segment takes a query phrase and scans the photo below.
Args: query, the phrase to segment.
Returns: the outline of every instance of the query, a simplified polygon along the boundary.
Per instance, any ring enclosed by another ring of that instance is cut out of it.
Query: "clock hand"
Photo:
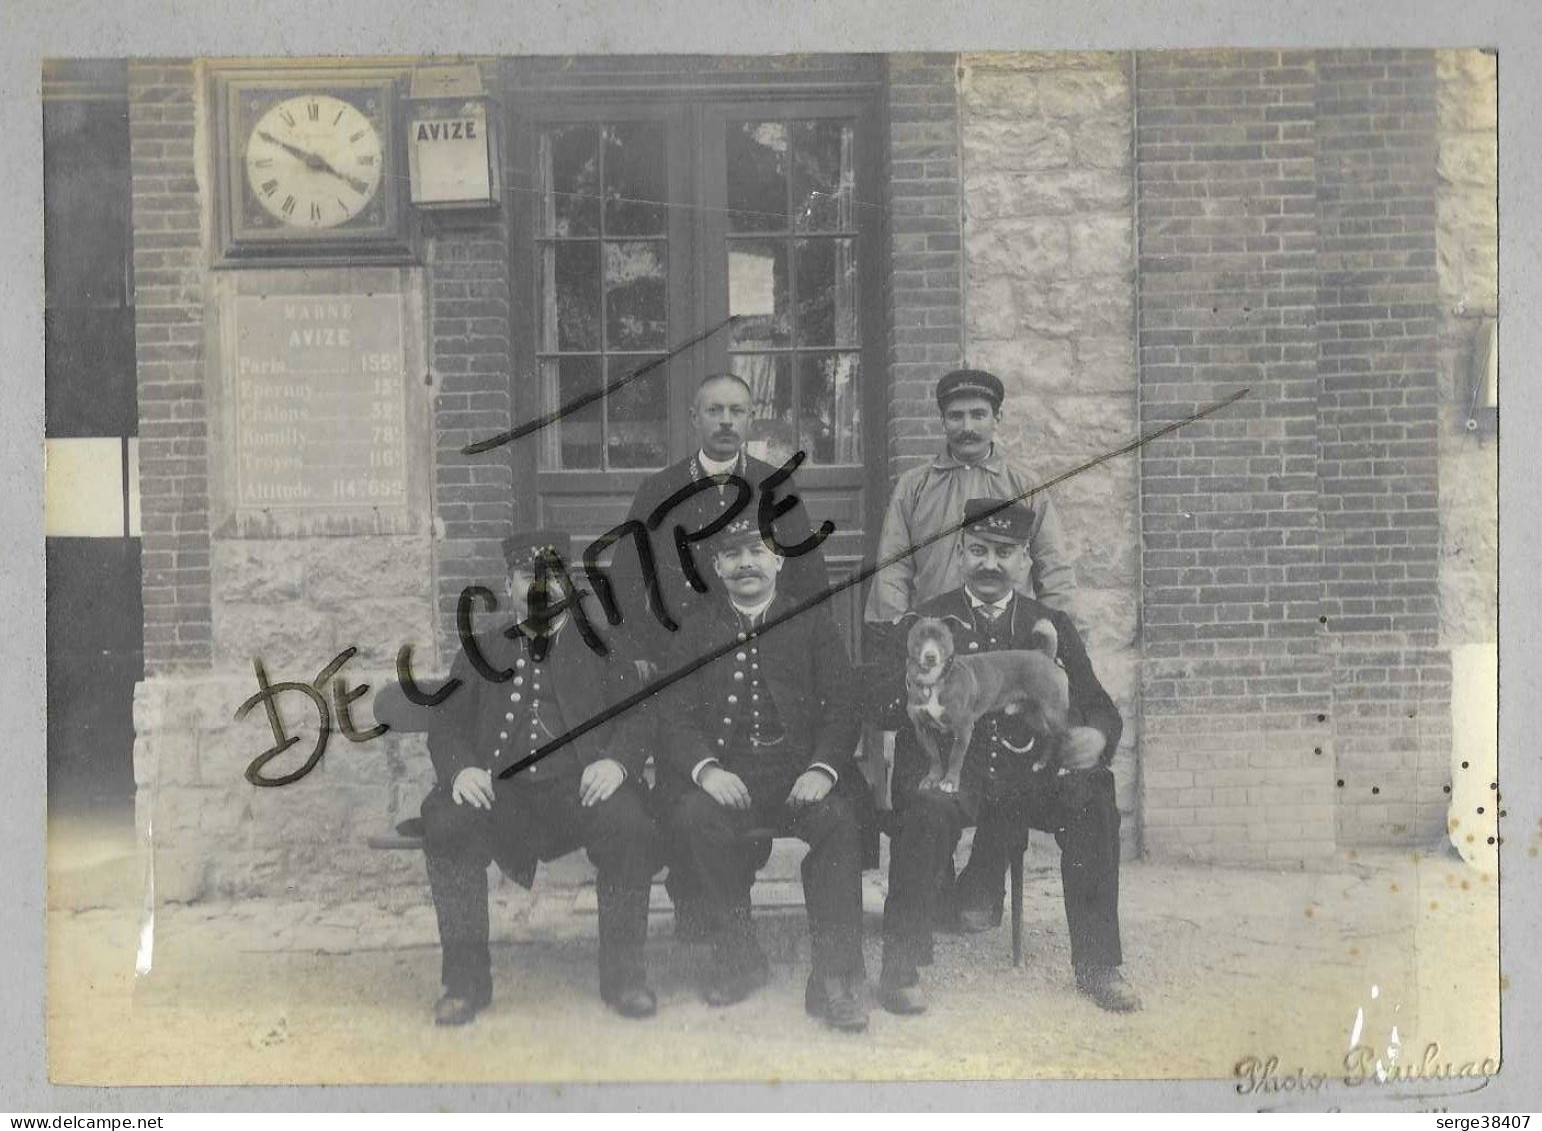
[[[302,149],[274,136],[263,130],[258,130],[258,136],[270,143],[278,146],[305,163],[308,168],[319,169],[325,164],[324,160],[317,155]]]
[[[361,194],[367,194],[369,187],[368,183],[360,178],[345,173],[337,169],[324,158],[317,156],[318,165],[312,166],[344,181],[357,192]]]
[[[366,194],[370,188],[368,182],[362,179],[345,173],[337,169],[322,156],[302,149],[273,136],[265,131],[259,131],[259,135],[262,139],[278,146],[304,162],[309,169],[325,172],[342,180],[360,194]]]

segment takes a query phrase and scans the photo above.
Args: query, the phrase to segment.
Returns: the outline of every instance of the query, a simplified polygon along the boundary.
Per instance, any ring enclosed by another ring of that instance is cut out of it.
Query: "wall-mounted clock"
[[[305,263],[401,260],[410,252],[399,127],[396,76],[282,71],[262,77],[219,75],[219,113],[221,259],[228,262]]]

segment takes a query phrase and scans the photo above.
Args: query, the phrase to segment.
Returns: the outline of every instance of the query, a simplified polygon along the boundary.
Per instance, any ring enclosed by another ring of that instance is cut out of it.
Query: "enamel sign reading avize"
[[[490,137],[485,109],[480,103],[470,103],[464,113],[451,117],[423,118],[409,122],[409,168],[412,202],[417,205],[487,205],[495,202],[491,163]]]

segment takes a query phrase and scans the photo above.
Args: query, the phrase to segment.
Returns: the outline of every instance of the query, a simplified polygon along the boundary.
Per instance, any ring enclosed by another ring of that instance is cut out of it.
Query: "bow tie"
[[[977,607],[977,612],[984,617],[987,622],[993,623],[998,620],[1004,610],[997,606],[993,605],[982,605]]]

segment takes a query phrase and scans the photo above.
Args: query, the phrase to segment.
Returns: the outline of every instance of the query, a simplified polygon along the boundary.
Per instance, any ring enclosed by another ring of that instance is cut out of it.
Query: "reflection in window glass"
[[[746,439],[746,449],[749,455],[780,465],[799,447],[794,405],[794,389],[791,377],[791,358],[789,354],[741,353],[731,357],[731,370],[748,383],[751,390],[751,417]]]
[[[542,412],[551,412],[647,364],[652,353],[669,349],[668,179],[663,124],[648,121],[547,126],[538,132],[537,155],[540,196],[536,252],[540,291],[536,318]],[[667,457],[667,367],[661,364],[611,395],[568,415],[541,432],[540,463],[548,471],[662,467]]]
[[[609,468],[652,468],[667,463],[667,423],[668,397],[657,394],[667,377],[667,364],[659,364],[647,373],[608,394],[605,400],[606,463]],[[613,355],[607,359],[607,387],[612,385],[660,358],[643,355]]]
[[[798,344],[808,346],[856,346],[858,329],[856,257],[855,239],[818,238],[797,240],[796,255]]]
[[[556,352],[595,350],[600,348],[599,314],[601,293],[598,266],[599,244],[594,242],[547,243],[542,249],[543,275],[543,296],[540,338],[542,351]]]
[[[599,231],[599,132],[597,126],[575,125],[548,129],[540,135],[538,162],[543,218],[539,231],[542,235],[560,237],[580,237],[597,235]]]
[[[667,187],[663,160],[664,136],[662,124],[654,122],[625,122],[606,126],[604,130],[604,222],[606,235],[663,236],[667,228]]]
[[[792,122],[793,151],[791,197],[796,227],[801,231],[852,231],[855,225],[852,209],[854,185],[854,127],[849,121],[818,119]]]
[[[543,466],[573,469],[599,469],[601,465],[601,439],[603,431],[603,404],[597,401],[563,417],[540,431]],[[599,359],[591,355],[548,360],[542,363],[542,402],[548,405],[570,404],[577,398],[596,392],[601,388]]]
[[[729,244],[729,313],[736,317],[731,333],[734,346],[780,347],[791,345],[791,316],[789,296],[788,251],[786,240],[734,239]]]
[[[854,210],[854,122],[832,118],[783,121],[742,121],[727,123],[728,234],[726,247],[730,314],[736,316],[731,335],[732,367],[755,389],[755,412],[748,445],[751,453],[777,463],[801,448],[816,465],[861,463],[859,257]]]
[[[727,181],[730,230],[740,232],[783,231],[787,229],[788,183],[788,141],[786,124],[779,122],[738,122],[728,124],[727,147]]]
[[[860,356],[853,352],[836,353],[804,353],[799,356],[799,439],[811,462],[822,464],[853,464],[862,462]]]

